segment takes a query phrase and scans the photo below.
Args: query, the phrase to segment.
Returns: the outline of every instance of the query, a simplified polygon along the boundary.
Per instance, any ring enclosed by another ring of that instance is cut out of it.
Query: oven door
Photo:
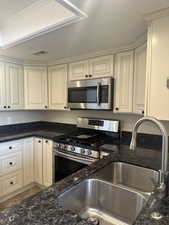
[[[94,79],[77,81],[73,81],[69,83],[68,88],[68,106],[72,109],[100,109],[109,110],[113,108],[113,101],[112,103],[113,97],[113,79],[111,78],[103,78],[99,79]]]
[[[53,156],[54,154],[54,169],[53,167],[54,175],[54,182],[55,182],[59,181],[72,174],[85,167],[93,162],[94,162],[94,160],[82,159],[76,156],[67,154],[65,153],[60,152],[55,150]]]

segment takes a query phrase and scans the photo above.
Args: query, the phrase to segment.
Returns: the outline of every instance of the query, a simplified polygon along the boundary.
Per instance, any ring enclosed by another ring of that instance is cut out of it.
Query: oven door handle
[[[100,105],[100,89],[101,83],[99,81],[97,84],[97,98],[96,102],[97,100],[97,105]]]
[[[56,151],[54,153],[55,155],[63,157],[77,162],[84,164],[89,165],[96,161],[96,159],[88,159],[82,158],[84,159],[75,156],[69,155],[68,154]]]

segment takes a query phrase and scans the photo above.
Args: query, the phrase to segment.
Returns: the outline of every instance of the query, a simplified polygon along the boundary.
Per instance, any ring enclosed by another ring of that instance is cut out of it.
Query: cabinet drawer
[[[22,152],[18,152],[16,153],[7,155],[7,156],[0,157],[0,176],[4,175],[8,173],[13,172],[19,169],[21,169],[22,165]]]
[[[4,155],[5,154],[14,153],[12,152],[22,151],[23,147],[23,140],[15,140],[17,141],[13,141],[5,142],[0,144],[0,156]]]
[[[3,196],[4,196],[18,190],[19,189],[23,187],[23,177],[22,172],[21,170],[14,173],[9,174],[11,175],[4,176],[1,178],[0,179],[0,188],[1,192],[0,195]]]

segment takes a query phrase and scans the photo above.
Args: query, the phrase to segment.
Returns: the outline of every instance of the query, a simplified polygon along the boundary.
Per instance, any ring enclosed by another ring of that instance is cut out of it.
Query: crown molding
[[[164,8],[166,9],[160,9],[162,10],[155,11],[151,13],[145,14],[144,18],[147,23],[149,24],[153,21],[159,19],[163,17],[169,16],[169,8]]]

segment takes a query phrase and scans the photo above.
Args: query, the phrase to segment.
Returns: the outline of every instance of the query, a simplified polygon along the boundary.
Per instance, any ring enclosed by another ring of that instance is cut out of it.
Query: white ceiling
[[[19,11],[27,7],[38,0],[0,0],[0,24],[4,22],[4,21],[9,18],[8,17],[12,16]]]
[[[12,48],[5,50],[1,50],[0,54],[17,58],[35,60],[47,60],[47,61],[61,58],[80,55],[90,53],[88,52],[100,51],[108,49],[118,48],[129,44],[135,41],[138,37],[146,32],[146,24],[144,21],[144,14],[150,12],[164,8],[169,7],[169,0],[69,0],[75,5],[88,14],[88,18],[83,20],[78,23],[71,25],[36,38]],[[0,22],[4,20],[6,16],[10,15],[36,1],[38,0],[14,0],[16,1],[8,0],[0,0],[2,3],[0,9]],[[31,54],[41,50],[48,51],[48,54],[40,56],[35,56]]]

